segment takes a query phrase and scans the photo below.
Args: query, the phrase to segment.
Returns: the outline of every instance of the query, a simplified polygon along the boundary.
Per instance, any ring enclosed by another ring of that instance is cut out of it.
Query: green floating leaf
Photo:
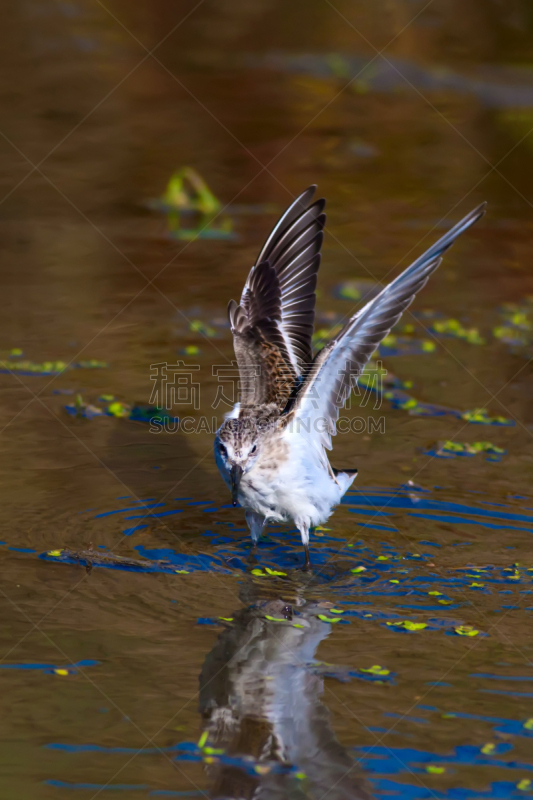
[[[443,767],[431,765],[427,765],[426,768],[426,772],[432,774],[441,774],[445,772],[445,768]]]
[[[452,318],[450,319],[438,319],[433,321],[430,327],[436,333],[461,339],[471,344],[480,345],[486,344],[479,332],[477,328],[466,328],[457,320]]]
[[[282,622],[286,622],[287,620],[284,618],[277,618],[269,615],[265,615],[265,618],[270,621]]]
[[[365,571],[366,571],[366,567],[362,566],[359,566],[349,570],[353,573],[359,573]]]
[[[504,455],[506,450],[486,441],[469,443],[465,443],[450,441],[445,441],[438,444],[437,455],[457,455],[472,456],[483,453],[490,455]],[[476,413],[476,419],[471,419],[470,421],[484,422],[492,420],[485,415],[479,414],[475,412],[464,412],[468,415]]]
[[[379,665],[374,665],[369,668],[365,669],[366,668],[360,668],[360,672],[368,673],[376,675],[381,675],[385,676],[390,674],[390,670],[384,668]]]
[[[347,284],[341,286],[338,293],[341,298],[345,299],[358,301],[361,297],[361,291],[355,286]]]
[[[204,731],[201,736],[199,740],[197,745],[199,749],[202,749],[207,741],[208,737],[208,731]]]
[[[217,331],[202,321],[197,319],[191,321],[189,325],[190,332],[197,332],[209,338],[213,338],[217,335]]]
[[[501,310],[502,324],[494,327],[492,332],[496,339],[510,346],[513,350],[527,348],[526,355],[528,355],[533,342],[533,305],[531,296],[527,298],[519,304],[513,303],[508,303],[504,304]]]
[[[40,363],[36,363],[29,361],[23,360],[14,362],[7,361],[0,361],[0,370],[12,372],[39,373],[49,374],[51,373],[58,374],[66,370],[68,367],[67,363],[62,361],[48,361]]]
[[[473,442],[470,446],[474,452],[486,452],[499,454],[503,454],[507,451],[495,445],[490,442]]]
[[[165,213],[170,236],[175,239],[187,241],[198,239],[208,239],[215,240],[236,238],[233,232],[233,221],[230,216],[221,214],[222,205],[196,170],[190,167],[185,167],[172,174],[163,197],[147,203],[153,210]]]
[[[523,725],[523,726],[526,730],[530,730],[533,731],[533,718],[529,718]]]
[[[413,631],[421,630],[427,627],[427,623],[420,623],[414,622],[407,620],[402,621],[390,621],[386,623],[388,626],[392,626],[402,628],[406,630]]]
[[[336,298],[351,301],[352,303],[361,300],[367,301],[378,294],[381,287],[374,281],[367,279],[353,279],[336,285],[333,289],[333,296]]]
[[[462,625],[464,626],[455,627],[454,630],[458,635],[473,637],[479,634],[479,631],[471,626],[467,625]]]
[[[164,410],[156,406],[131,404],[119,401],[114,399],[113,395],[104,395],[100,396],[100,400],[106,403],[104,407],[97,406],[84,401],[82,395],[77,395],[75,399],[74,403],[66,405],[65,408],[69,414],[90,419],[96,417],[109,416],[139,422],[149,423],[155,420],[161,424],[165,421],[178,422],[177,418],[171,416]],[[109,398],[113,401],[108,403],[105,398]]]
[[[418,402],[415,398],[410,398],[404,401],[400,401],[397,406],[403,410],[408,410],[413,409],[418,407]]]
[[[107,363],[94,360],[75,363],[70,364],[66,362],[58,360],[53,361],[51,360],[38,363],[25,359],[23,360],[0,360],[0,371],[5,372],[16,372],[39,375],[40,374],[59,374],[67,370],[79,368],[95,368],[108,367]]]
[[[213,214],[220,210],[221,204],[211,191],[204,180],[196,170],[190,167],[183,167],[172,175],[168,183],[163,200],[167,205],[178,210],[193,210],[205,214]]]
[[[234,618],[229,618],[219,617],[220,620],[229,622],[233,621]]]
[[[285,576],[288,574],[286,573],[281,571],[273,570],[267,567],[265,567],[265,572],[270,575],[275,576]]]
[[[337,623],[341,620],[335,617],[329,617],[325,615],[321,614],[317,614],[319,620],[331,623]]]
[[[108,405],[108,412],[113,416],[120,418],[129,417],[131,411],[131,407],[118,401],[114,401]]]
[[[532,781],[529,779],[523,779],[518,783],[517,784],[517,789],[524,791],[530,791],[533,787]]]
[[[395,355],[413,355],[423,353],[429,353],[437,351],[435,342],[428,339],[418,339],[411,336],[397,336],[394,334],[390,334],[384,338],[379,347],[377,352],[384,356]]]
[[[487,755],[491,755],[495,753],[496,749],[496,745],[492,743],[486,743],[481,749],[481,753]]]
[[[466,411],[461,414],[462,419],[466,421],[482,424],[490,424],[513,425],[513,421],[501,416],[493,417],[489,417],[486,408],[477,408],[470,411]]]

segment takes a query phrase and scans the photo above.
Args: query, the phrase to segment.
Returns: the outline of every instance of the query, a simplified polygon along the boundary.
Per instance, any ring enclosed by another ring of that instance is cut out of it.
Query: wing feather
[[[281,296],[278,277],[267,260],[257,265],[250,277],[239,305],[233,300],[228,304],[228,314],[234,339],[234,348],[239,368],[240,384],[240,399],[241,407],[259,405],[265,403],[276,403],[281,409],[286,403],[296,376],[291,366],[284,335],[281,329]]]
[[[308,369],[312,359],[312,340],[316,297],[315,292],[325,220],[324,199],[311,203],[316,187],[311,186],[288,208],[267,239],[254,266],[248,276],[239,304],[232,300],[227,308],[241,380],[241,389],[245,383],[246,404],[270,403],[274,396],[281,409],[286,402],[296,378]],[[262,378],[252,383],[248,376],[249,371],[262,371]],[[284,389],[279,392],[279,384],[283,384]],[[276,391],[273,382],[278,384]]]
[[[352,390],[354,383],[372,354],[412,301],[419,290],[423,288],[431,274],[437,269],[446,250],[453,244],[457,237],[477,221],[486,212],[484,203],[459,222],[372,300],[350,319],[338,336],[319,352],[286,416],[286,424],[289,431],[295,429],[309,436],[312,441],[324,448],[331,449],[331,436],[335,434],[339,411],[344,405]]]
[[[323,240],[323,229],[326,218],[324,213],[325,201],[319,200],[309,206],[316,187],[312,186],[303,193],[287,211],[265,243],[258,258],[258,263],[267,259],[274,268],[279,279],[281,296],[281,323],[291,364],[297,374],[301,374],[312,361],[312,339],[316,298],[315,294],[317,275],[320,263],[320,252]],[[303,301],[297,307],[289,304],[296,292]]]

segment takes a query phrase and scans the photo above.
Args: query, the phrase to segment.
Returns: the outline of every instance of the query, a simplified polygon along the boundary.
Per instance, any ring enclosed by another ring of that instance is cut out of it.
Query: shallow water
[[[3,30],[1,220],[3,314],[0,365],[2,624],[0,631],[1,798],[97,797],[111,791],[122,797],[406,798],[519,798],[533,794],[533,540],[532,435],[533,274],[530,263],[532,226],[533,18],[527,3],[417,3],[277,2],[113,4],[73,2],[20,2],[6,10]],[[241,509],[233,509],[214,465],[210,432],[150,432],[154,363],[198,365],[199,408],[177,404],[169,416],[222,420],[213,366],[231,368],[232,346],[224,315],[228,298],[237,297],[262,240],[290,199],[313,181],[328,200],[328,227],[320,280],[318,339],[356,309],[359,296],[388,279],[463,214],[487,199],[488,215],[455,246],[379,355],[387,372],[382,393],[362,392],[345,415],[359,433],[338,434],[332,463],[360,470],[351,492],[312,544],[313,574],[304,575],[297,533],[272,526],[253,559]],[[179,228],[162,199],[173,172],[192,166],[224,207],[215,220],[185,214]]]

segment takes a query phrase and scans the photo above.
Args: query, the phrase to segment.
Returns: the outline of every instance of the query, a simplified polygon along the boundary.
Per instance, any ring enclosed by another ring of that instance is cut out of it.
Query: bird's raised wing
[[[325,219],[325,200],[312,201],[316,186],[311,186],[289,207],[270,234],[249,274],[239,304],[232,300],[228,307],[229,320],[234,339],[234,347],[240,373],[242,400],[241,405],[255,405],[274,401],[280,408],[284,407],[296,378],[309,368],[312,360],[312,336],[314,327],[315,291]]]
[[[285,416],[286,432],[296,431],[305,435],[316,445],[331,449],[331,436],[335,435],[339,409],[343,407],[351,392],[355,382],[372,354],[412,301],[415,295],[426,283],[429,277],[438,267],[446,250],[453,244],[457,237],[477,221],[486,212],[484,203],[465,217],[357,313],[349,321],[337,337],[318,353],[291,408]]]

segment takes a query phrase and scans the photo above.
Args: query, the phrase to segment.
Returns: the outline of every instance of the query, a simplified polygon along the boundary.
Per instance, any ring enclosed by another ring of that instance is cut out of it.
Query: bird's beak
[[[238,506],[238,492],[241,480],[243,473],[243,469],[241,466],[234,464],[231,468],[230,472],[231,484],[232,498],[232,502],[233,506]]]

